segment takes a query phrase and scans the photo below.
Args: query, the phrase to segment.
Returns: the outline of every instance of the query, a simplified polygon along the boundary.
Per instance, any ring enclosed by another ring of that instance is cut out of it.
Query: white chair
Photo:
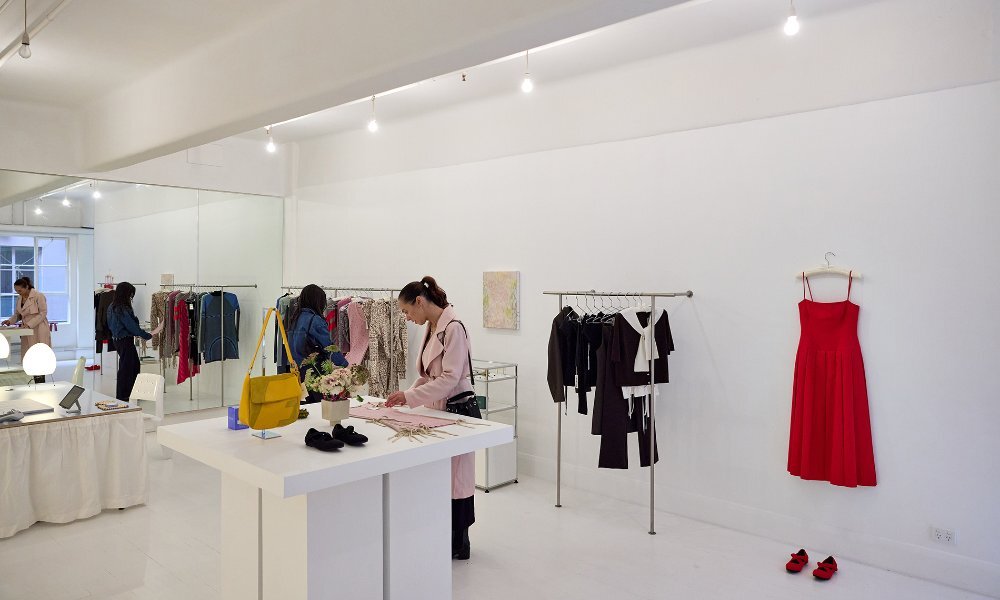
[[[153,422],[152,432],[164,419],[164,392],[165,380],[163,376],[156,374],[140,373],[136,380],[129,398],[130,402],[146,401],[155,403],[155,415],[143,414],[144,418]],[[170,450],[161,446],[161,450],[164,458],[170,458],[171,454]]]
[[[79,386],[83,386],[83,380],[85,371],[84,366],[85,368],[86,358],[84,357],[80,357],[74,370],[71,381],[73,385]]]

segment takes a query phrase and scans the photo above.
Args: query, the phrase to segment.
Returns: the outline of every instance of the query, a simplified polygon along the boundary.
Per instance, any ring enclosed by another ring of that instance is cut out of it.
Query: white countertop
[[[116,402],[115,398],[88,389],[78,398],[81,409],[80,413],[70,413],[58,405],[74,385],[69,382],[57,382],[22,385],[18,386],[0,386],[0,401],[14,399],[29,399],[54,408],[53,412],[40,413],[25,416],[22,420],[0,424],[0,428],[23,426],[56,421],[93,417],[142,410],[137,405],[129,404],[127,408],[105,411],[95,407],[98,401]]]
[[[0,326],[0,334],[10,337],[33,336],[35,331],[29,328],[11,326],[13,327],[6,327]]]
[[[404,438],[390,443],[389,438],[396,434],[393,430],[355,418],[343,421],[344,426],[354,425],[356,430],[369,438],[369,443],[359,447],[346,446],[336,452],[323,452],[305,445],[304,436],[310,427],[329,432],[333,429],[321,416],[320,404],[307,405],[310,417],[274,431],[283,436],[265,441],[253,436],[250,429],[228,430],[226,417],[158,427],[158,443],[280,497],[291,497],[405,469],[513,441],[513,427],[502,423],[481,421],[489,425],[471,428],[459,426],[447,426],[440,429],[456,435],[415,441]],[[412,410],[416,413],[453,419],[457,415],[420,408]]]

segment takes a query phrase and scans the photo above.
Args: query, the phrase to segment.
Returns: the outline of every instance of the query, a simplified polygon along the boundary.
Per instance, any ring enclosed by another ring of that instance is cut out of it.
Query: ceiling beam
[[[684,2],[679,0],[451,0],[399,2],[395,0],[305,0],[287,3],[274,14],[238,32],[221,32],[215,41],[125,86],[113,90],[84,109],[82,117],[82,171],[102,171],[123,167],[335,106],[384,91],[493,60]]]
[[[10,171],[0,171],[0,207],[9,205],[26,200],[37,198],[43,195],[80,181],[78,178]]]

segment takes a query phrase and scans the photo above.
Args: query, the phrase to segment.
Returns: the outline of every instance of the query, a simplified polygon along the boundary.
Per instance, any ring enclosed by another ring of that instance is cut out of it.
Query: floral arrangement
[[[313,353],[303,361],[302,366],[306,371],[304,382],[306,389],[323,395],[324,399],[335,401],[348,400],[355,395],[355,389],[367,383],[369,378],[367,370],[360,366],[337,367],[328,359],[320,361],[318,353]],[[338,351],[337,346],[332,345],[324,349],[329,353]]]

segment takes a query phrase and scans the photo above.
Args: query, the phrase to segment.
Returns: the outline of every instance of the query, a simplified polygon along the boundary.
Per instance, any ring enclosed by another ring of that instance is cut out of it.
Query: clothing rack
[[[224,328],[225,298],[224,293],[227,288],[231,289],[240,288],[258,288],[257,284],[210,285],[207,284],[161,284],[160,288],[188,288],[191,292],[195,289],[204,289],[219,290],[222,294],[220,301],[220,344],[222,344],[220,355],[221,364],[220,383],[220,403],[224,408],[225,404],[224,391],[225,387],[224,383],[225,379],[224,373],[225,361],[225,332]],[[189,378],[189,401],[193,401],[193,378]]]
[[[99,282],[95,285],[105,288],[117,287],[121,283],[113,283]],[[127,282],[134,286],[146,286],[147,284],[145,283]]]
[[[694,293],[690,290],[683,292],[599,292],[593,289],[585,291],[544,291],[543,295],[553,295],[558,296],[560,311],[564,308],[564,296],[607,297],[631,297],[650,300],[650,325],[654,334],[651,342],[655,347],[655,323],[651,322],[656,310],[656,298],[684,297],[691,298]],[[656,384],[655,379],[655,353],[651,353],[649,364],[650,374],[650,396],[649,400],[650,422],[650,452],[649,456],[650,494],[649,508],[650,512],[650,518],[649,535],[655,535],[655,464],[656,460],[655,411]],[[558,421],[557,444],[556,507],[561,507],[561,461],[562,439],[562,406],[557,406]],[[567,403],[566,386],[563,386],[563,404]]]
[[[333,291],[335,297],[342,292],[376,292],[394,294],[399,292],[401,288],[367,287],[359,287],[339,286],[335,287],[325,286],[318,286],[325,291]],[[395,373],[394,365],[395,349],[394,336],[390,336],[390,372]],[[282,289],[290,293],[293,290],[301,290],[306,286],[282,286]],[[389,315],[390,331],[392,331],[394,322],[393,317],[395,311],[390,310]]]

